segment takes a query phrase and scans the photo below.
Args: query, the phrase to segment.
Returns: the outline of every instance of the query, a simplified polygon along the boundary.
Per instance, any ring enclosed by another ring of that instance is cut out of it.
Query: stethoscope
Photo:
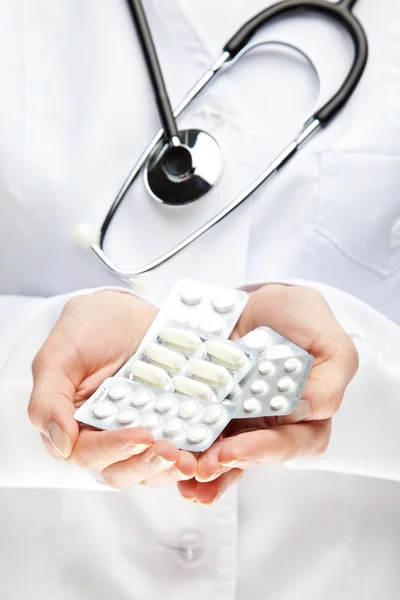
[[[90,248],[108,270],[120,279],[133,282],[138,276],[153,270],[166,262],[222,220],[241,204],[266,180],[292,158],[297,151],[316,131],[325,126],[335,117],[354,93],[366,66],[368,55],[368,44],[364,29],[351,11],[357,0],[341,0],[334,4],[326,0],[284,0],[262,11],[243,25],[239,31],[227,42],[220,57],[189,92],[176,109],[172,109],[157,54],[141,0],[128,0],[143,51],[163,127],[149,144],[130,173],[105,217],[97,240],[93,241],[93,234],[86,224],[82,224],[75,230],[75,240]],[[223,163],[221,150],[217,142],[210,134],[198,129],[178,130],[176,119],[223,68],[234,64],[249,50],[263,44],[278,44],[296,49],[313,65],[308,56],[299,49],[284,42],[264,42],[253,44],[248,43],[257,30],[268,22],[300,10],[307,10],[333,19],[349,32],[355,47],[355,56],[348,75],[338,91],[304,123],[300,133],[241,194],[191,234],[158,258],[139,268],[130,270],[118,268],[104,253],[104,240],[113,218],[128,190],[139,174],[143,172],[145,186],[150,196],[157,201],[169,205],[183,205],[200,199],[217,184],[221,176]]]

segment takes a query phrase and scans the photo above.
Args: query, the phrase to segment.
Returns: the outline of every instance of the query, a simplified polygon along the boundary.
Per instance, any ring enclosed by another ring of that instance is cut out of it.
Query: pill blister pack
[[[105,380],[100,388],[92,395],[90,399],[76,411],[75,417],[79,422],[104,430],[115,430],[132,427],[143,427],[150,431],[155,440],[169,440],[180,449],[201,452],[207,449],[220,434],[232,418],[235,409],[233,405],[218,404],[208,401],[191,398],[159,389],[151,389],[121,377],[113,377]]]
[[[233,403],[236,408],[234,418],[250,418],[289,415],[296,409],[300,400],[312,366],[313,360],[312,356],[273,330],[267,327],[261,327],[246,335],[241,341],[257,352],[259,357],[257,363],[251,368],[238,385],[234,388],[229,396],[229,401]]]
[[[178,281],[171,291],[160,310],[153,324],[143,340],[146,344],[149,339],[153,339],[158,331],[161,322],[176,321],[182,325],[224,338],[229,338],[248,301],[248,294],[240,290],[231,290],[185,278]]]
[[[146,337],[131,360],[119,371],[118,375],[126,377],[140,384],[207,400],[222,401],[242,379],[258,359],[258,353],[239,341],[234,342],[173,322],[161,323],[161,329],[157,333],[155,338]]]

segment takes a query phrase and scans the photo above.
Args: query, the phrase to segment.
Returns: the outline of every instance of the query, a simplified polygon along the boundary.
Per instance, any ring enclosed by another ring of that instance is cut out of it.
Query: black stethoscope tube
[[[225,45],[224,50],[235,56],[246,45],[249,40],[260,27],[271,21],[297,11],[309,11],[326,16],[335,20],[345,28],[351,36],[355,47],[355,58],[349,73],[338,92],[322,107],[312,117],[318,119],[322,125],[326,125],[340,110],[350,98],[362,75],[368,59],[368,45],[366,35],[361,25],[355,16],[350,12],[357,0],[341,0],[337,3],[332,3],[326,0],[284,0],[262,11],[243,25],[240,29]]]
[[[143,51],[157,104],[160,117],[164,131],[164,137],[167,142],[178,135],[178,129],[161,69],[155,46],[141,0],[128,0],[128,2],[136,27]]]

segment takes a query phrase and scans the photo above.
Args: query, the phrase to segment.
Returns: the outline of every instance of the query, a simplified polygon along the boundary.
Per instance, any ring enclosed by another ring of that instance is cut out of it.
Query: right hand
[[[28,408],[28,412],[31,422],[41,433],[44,444],[54,457],[92,470],[101,474],[106,483],[118,489],[123,489],[139,483],[152,487],[192,478],[196,471],[196,459],[191,453],[180,451],[168,441],[155,441],[147,430],[139,428],[128,428],[117,431],[98,431],[78,424],[73,416],[75,411],[101,384],[105,378],[114,375],[136,350],[157,312],[155,308],[127,293],[115,291],[103,291],[88,295],[75,297],[67,303],[47,340],[35,358],[32,367],[34,385]]]

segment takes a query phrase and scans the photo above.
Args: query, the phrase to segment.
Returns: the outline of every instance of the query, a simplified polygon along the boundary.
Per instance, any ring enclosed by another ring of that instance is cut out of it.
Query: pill
[[[243,340],[246,346],[251,348],[259,352],[263,351],[268,347],[270,338],[269,334],[266,330],[257,329],[252,331],[245,336]]]
[[[156,429],[161,426],[162,422],[162,420],[160,416],[154,413],[150,413],[141,417],[140,421],[139,422],[139,426],[145,428],[149,430],[153,430]]]
[[[183,366],[185,362],[185,357],[175,351],[156,343],[150,343],[145,348],[143,352],[146,357],[151,363],[155,363],[168,371],[175,372],[179,371]]]
[[[212,389],[207,384],[197,381],[185,376],[175,376],[172,381],[174,389],[178,393],[196,398],[209,400],[212,399],[213,395]]]
[[[286,404],[286,400],[284,396],[278,395],[273,397],[270,401],[270,406],[272,410],[280,410],[284,408]]]
[[[177,418],[167,419],[164,423],[163,430],[165,435],[169,437],[173,437],[179,435],[183,433],[185,429],[185,423],[181,419]]]
[[[230,376],[229,372],[225,367],[218,365],[212,363],[202,359],[192,359],[189,363],[190,373],[196,378],[209,385],[213,388],[221,388],[226,387],[230,380]]]
[[[205,348],[208,355],[215,359],[231,370],[235,371],[244,367],[246,363],[246,356],[244,352],[238,348],[216,340],[207,340],[204,345]]]
[[[175,309],[170,312],[168,316],[171,321],[175,321],[180,324],[185,325],[189,322],[190,316],[190,311],[186,309],[182,306],[179,310]]]
[[[212,300],[212,305],[215,311],[222,313],[226,313],[231,311],[235,308],[236,304],[236,293],[232,291],[222,291],[214,296]]]
[[[142,389],[144,390],[139,390],[133,393],[131,400],[131,404],[136,407],[140,407],[144,406],[150,402],[153,398],[153,395],[150,390]]]
[[[282,392],[287,391],[292,387],[294,382],[293,381],[291,377],[284,377],[279,380],[277,384],[277,388]]]
[[[132,378],[138,381],[144,382],[152,387],[164,388],[168,382],[168,376],[166,372],[162,369],[158,367],[142,361],[133,361],[131,364],[131,368],[130,370]]]
[[[191,443],[199,443],[203,441],[207,438],[209,431],[207,426],[200,424],[189,427],[186,433],[187,440]]]
[[[94,416],[100,419],[103,419],[108,417],[114,412],[115,408],[115,407],[111,402],[107,401],[102,401],[97,403],[96,403],[93,408],[93,412]]]
[[[110,388],[108,392],[108,396],[110,399],[114,401],[118,401],[124,398],[128,395],[130,390],[129,389],[127,385],[121,384],[115,384],[110,387]]]
[[[268,388],[268,384],[264,381],[261,379],[259,379],[254,381],[251,385],[251,392],[254,394],[261,394],[266,392]]]
[[[165,326],[160,333],[160,340],[167,345],[183,351],[188,354],[193,354],[200,347],[200,339],[197,334],[189,331],[185,331],[169,326]]]
[[[168,412],[170,410],[176,406],[177,402],[177,401],[176,397],[171,394],[167,394],[160,397],[155,401],[154,408],[157,412],[162,413]]]
[[[203,419],[204,423],[209,424],[213,424],[220,420],[224,415],[225,411],[221,405],[215,404],[210,406],[206,407],[203,413]]]
[[[250,398],[246,399],[243,403],[243,408],[246,413],[252,413],[258,411],[260,408],[260,402],[255,398]]]
[[[213,334],[218,335],[222,333],[224,327],[224,323],[223,319],[219,316],[215,314],[208,314],[210,315],[205,315],[201,317],[198,323],[198,328],[205,332]]]
[[[279,344],[279,345],[274,346],[266,350],[263,356],[266,358],[270,359],[274,359],[285,358],[291,356],[292,352],[289,346],[283,344]]]
[[[200,286],[196,284],[192,283],[193,284],[186,285],[181,291],[180,296],[183,303],[190,306],[199,304],[203,298],[203,294]]]
[[[284,362],[284,369],[288,372],[293,372],[299,370],[301,366],[301,363],[297,358],[293,357],[295,358],[290,358]]]
[[[268,375],[273,373],[275,369],[275,368],[272,362],[268,360],[264,360],[260,362],[258,366],[258,370],[261,375]]]
[[[134,409],[128,409],[121,411],[117,414],[116,418],[117,422],[123,425],[124,424],[132,423],[138,419],[139,415],[138,411]]]
[[[181,403],[179,407],[178,413],[181,418],[186,419],[190,419],[197,415],[200,410],[200,404],[194,400],[186,400]]]

